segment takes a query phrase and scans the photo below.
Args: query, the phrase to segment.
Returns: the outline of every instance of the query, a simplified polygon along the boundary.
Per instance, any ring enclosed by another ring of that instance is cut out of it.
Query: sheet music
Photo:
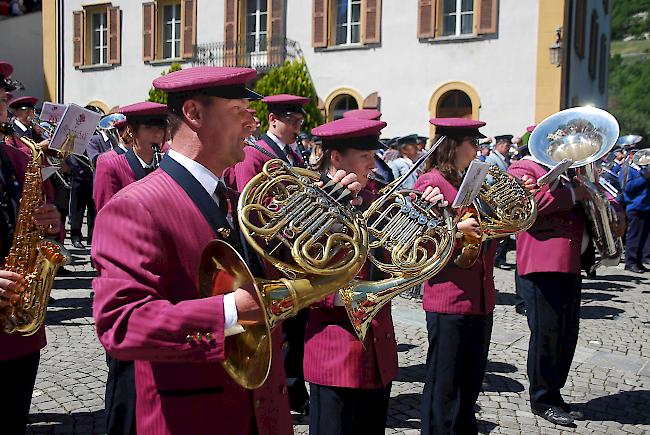
[[[75,104],[70,103],[67,107],[50,141],[49,148],[60,150],[66,154],[70,152],[80,155],[84,153],[91,137],[93,135],[101,117],[99,113],[85,109]]]
[[[473,160],[466,172],[466,173],[457,195],[452,205],[453,208],[465,207],[471,204],[479,193],[483,182],[487,176],[490,165],[489,163]]]
[[[553,167],[545,174],[537,180],[537,185],[542,186],[546,184],[551,184],[572,165],[574,161],[568,158],[563,160]]]
[[[53,124],[54,123],[58,123],[61,119],[66,109],[66,105],[62,104],[58,104],[50,102],[44,102],[39,116],[39,120]]]

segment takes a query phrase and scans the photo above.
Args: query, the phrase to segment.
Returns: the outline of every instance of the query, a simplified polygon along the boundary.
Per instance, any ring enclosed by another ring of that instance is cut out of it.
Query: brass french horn
[[[243,324],[244,332],[225,338],[227,358],[223,366],[231,377],[244,388],[253,389],[262,385],[268,376],[271,360],[271,332],[281,321],[294,316],[297,312],[348,284],[358,273],[366,259],[368,251],[368,232],[362,216],[343,202],[348,198],[338,184],[330,183],[319,187],[320,174],[306,169],[291,167],[280,159],[272,159],[265,164],[261,173],[250,180],[241,193],[238,204],[238,215],[240,227],[249,247],[286,277],[275,280],[255,279],[243,259],[225,242],[213,241],[204,250],[200,267],[199,288],[202,298],[235,290],[244,285],[252,286],[261,306],[264,320],[261,324]]]

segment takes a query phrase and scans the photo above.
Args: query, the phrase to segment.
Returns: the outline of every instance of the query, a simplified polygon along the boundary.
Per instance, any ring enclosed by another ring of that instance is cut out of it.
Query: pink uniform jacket
[[[36,334],[27,337],[16,334],[6,334],[0,331],[0,361],[13,359],[24,356],[42,349],[46,344],[46,340],[45,327],[41,327]],[[0,142],[0,146],[3,152],[9,159],[18,179],[21,184],[24,182],[24,177],[31,155],[11,145],[4,144]],[[49,182],[45,182],[44,188],[48,202],[52,203],[54,195],[53,189]],[[4,237],[0,239],[0,243],[5,243]],[[4,264],[4,259],[0,259],[0,264]],[[9,239],[7,243],[13,243]]]
[[[495,303],[495,293],[493,271],[496,243],[488,242],[483,245],[484,251],[473,266],[468,269],[459,268],[454,263],[458,250],[453,253],[450,261],[439,273],[424,284],[423,307],[425,311],[441,313],[473,315],[484,315],[492,313]],[[427,186],[438,187],[445,198],[451,204],[459,191],[446,180],[438,170],[433,169],[419,177],[413,189],[424,191]]]
[[[258,150],[250,146],[244,147],[245,156],[244,160],[240,162],[233,167],[227,169],[224,173],[224,180],[227,185],[234,190],[241,192],[246,185],[253,177],[261,172],[265,163],[271,159],[270,157]],[[255,143],[259,146],[269,151],[272,155],[276,155],[271,146],[265,140],[261,139]],[[302,165],[303,161],[301,157],[297,153],[293,153],[293,157],[296,161],[298,165]]]
[[[100,155],[97,161],[93,186],[93,197],[98,211],[118,192],[126,186],[136,181],[136,178],[127,161],[125,154],[118,154],[113,151],[109,151]]]
[[[551,272],[580,273],[581,267],[581,246],[585,220],[582,212],[574,202],[569,188],[561,184],[552,191],[547,187],[542,188],[536,196],[538,204],[538,218],[532,227],[527,231],[517,235],[517,247],[516,251],[518,272],[521,276],[537,272]],[[536,179],[548,172],[547,168],[529,159],[523,159],[515,162],[509,167],[508,172],[519,178],[528,175]]]
[[[281,340],[274,334],[273,362],[268,380],[261,388],[251,391],[240,388],[226,373],[220,364],[225,360],[223,295],[198,300],[198,267],[201,254],[206,244],[216,236],[205,218],[183,189],[164,170],[158,169],[147,177],[124,188],[98,213],[91,254],[99,274],[92,284],[95,294],[93,310],[98,337],[110,355],[122,360],[135,360],[137,402],[136,409],[138,434],[254,434],[257,426],[258,433],[279,434],[293,433],[280,348]],[[188,335],[211,332],[214,337],[212,341],[188,339]]]

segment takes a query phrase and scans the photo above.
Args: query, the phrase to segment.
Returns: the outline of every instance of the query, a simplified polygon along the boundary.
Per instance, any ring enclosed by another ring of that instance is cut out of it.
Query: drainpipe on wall
[[[563,44],[564,48],[563,53],[562,73],[561,100],[561,110],[569,108],[571,103],[570,99],[571,81],[571,64],[572,42],[574,28],[573,27],[573,8],[574,0],[566,0],[563,28]]]
[[[63,34],[64,30],[64,7],[63,0],[57,0],[55,13],[56,15],[56,36],[55,34],[56,42],[56,75],[57,103],[62,104],[64,101],[64,67],[65,63],[64,42]]]

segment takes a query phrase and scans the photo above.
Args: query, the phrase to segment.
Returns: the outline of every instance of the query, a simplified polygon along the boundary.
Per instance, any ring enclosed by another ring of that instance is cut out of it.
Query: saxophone
[[[43,324],[51,290],[58,268],[66,263],[67,258],[59,244],[46,239],[43,231],[34,224],[33,213],[45,203],[41,170],[41,163],[44,154],[37,144],[26,137],[20,139],[32,150],[32,158],[27,167],[12,244],[2,269],[17,273],[23,276],[25,281],[24,290],[20,294],[20,300],[15,304],[0,310],[0,324],[4,332],[27,336],[35,334]]]

